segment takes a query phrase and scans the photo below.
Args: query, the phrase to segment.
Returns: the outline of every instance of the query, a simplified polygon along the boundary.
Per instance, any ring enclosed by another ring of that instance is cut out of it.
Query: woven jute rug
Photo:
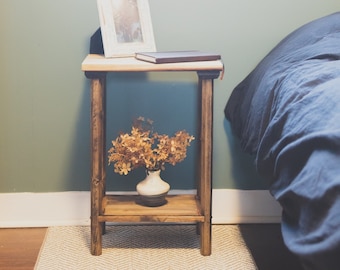
[[[183,270],[219,270],[226,269],[231,270],[235,269],[240,270],[257,269],[252,257],[244,241],[237,225],[212,225],[212,256],[202,256],[200,252],[199,237],[196,233],[196,227],[192,225],[120,225],[106,227],[106,233],[103,237],[103,255],[94,257],[90,253],[90,228],[85,226],[55,227],[48,228],[46,236],[35,267],[36,270],[61,269],[92,269],[142,270],[146,269],[165,270],[176,269]]]

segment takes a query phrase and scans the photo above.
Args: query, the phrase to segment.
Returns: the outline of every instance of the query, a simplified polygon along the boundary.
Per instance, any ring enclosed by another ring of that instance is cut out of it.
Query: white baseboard
[[[58,192],[56,193],[0,193],[0,227],[39,227],[56,226],[79,225],[90,225],[90,192]],[[212,206],[212,223],[217,224],[254,223],[275,223],[280,222],[281,209],[277,202],[272,198],[268,191],[261,190],[255,191],[223,189],[213,189]],[[171,193],[183,193],[183,191],[174,191]]]
[[[281,216],[282,208],[275,200],[267,190],[242,190],[220,189],[214,189],[212,199],[212,223],[217,224],[228,224],[251,223],[279,223],[281,220]]]

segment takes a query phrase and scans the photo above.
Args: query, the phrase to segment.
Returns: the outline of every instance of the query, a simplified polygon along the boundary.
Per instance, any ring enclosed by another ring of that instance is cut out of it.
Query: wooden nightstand
[[[105,231],[105,222],[191,222],[197,224],[200,236],[201,254],[206,256],[211,254],[211,203],[212,181],[212,147],[213,113],[213,80],[219,77],[220,73],[224,69],[221,61],[186,62],[166,64],[153,64],[137,60],[132,57],[128,58],[105,58],[101,55],[89,54],[82,63],[82,68],[87,78],[91,79],[91,113],[92,159],[91,200],[91,254],[100,256],[102,252],[102,235]],[[167,197],[168,204],[158,207],[145,207],[136,203],[136,196],[129,196],[121,195],[117,196],[107,195],[105,189],[106,174],[105,169],[107,162],[105,144],[105,130],[106,126],[105,117],[105,88],[107,72],[152,72],[170,72],[174,71],[187,72],[197,72],[199,80],[199,89],[201,96],[200,162],[197,187],[197,195],[172,195]]]

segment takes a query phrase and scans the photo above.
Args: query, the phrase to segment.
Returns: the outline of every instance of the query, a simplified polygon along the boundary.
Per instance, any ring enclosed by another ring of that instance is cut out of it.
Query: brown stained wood
[[[151,207],[143,206],[139,200],[139,196],[115,195],[117,196],[106,196],[103,201],[103,215],[125,216],[174,216],[174,221],[176,218],[176,216],[191,216],[196,216],[194,217],[203,216],[199,209],[197,199],[196,201],[195,195],[171,195],[166,197],[167,203],[164,205],[156,207]]]
[[[200,224],[200,236],[201,234],[200,241],[200,249],[201,255],[206,256],[212,255],[211,254],[211,233],[212,235],[211,226],[211,221],[207,220]]]
[[[91,71],[94,72],[98,71],[101,72],[135,72],[164,71],[209,71],[214,70],[218,72],[218,73],[223,70],[223,64],[221,60],[213,61],[191,62],[184,62],[164,64],[155,64],[137,60],[133,57],[117,58],[105,58],[103,55],[89,54],[83,61],[81,66],[82,70],[87,72]]]
[[[128,215],[124,216],[100,216],[99,219],[100,220],[108,222],[134,223],[186,223],[190,223],[203,222],[204,218],[204,216],[177,216],[159,215],[161,216],[156,215],[152,215],[142,216],[143,215],[135,216],[131,216]]]
[[[212,80],[207,79],[203,79],[201,83],[202,91],[202,100],[201,123],[201,159],[200,163],[201,177],[201,181],[200,196],[202,204],[204,213],[209,216],[210,214],[210,206],[211,190],[212,168],[212,144],[213,122],[213,97]]]
[[[211,254],[211,210],[212,176],[212,147],[213,125],[213,80],[205,74],[204,78],[200,77],[201,93],[201,144],[200,167],[200,178],[201,176],[199,194],[205,218],[204,222],[200,225],[201,255],[207,256]]]
[[[91,254],[99,256],[102,252],[102,234],[105,228],[105,222],[198,222],[201,236],[201,255],[211,255],[211,220],[212,156],[213,90],[213,79],[217,78],[223,69],[222,61],[185,62],[165,64],[154,64],[136,60],[132,57],[128,58],[108,58],[98,55],[88,55],[82,63],[82,69],[87,77],[91,79],[91,105],[92,163],[91,196]],[[146,72],[148,71],[196,71],[199,77],[201,96],[201,149],[198,188],[197,197],[177,196],[169,196],[167,205],[147,209],[136,202],[135,198],[127,197],[105,196],[105,153],[105,78],[106,72]]]
[[[92,79],[91,86],[91,109],[92,153],[92,168],[91,191],[91,254],[96,255],[101,255],[102,251],[102,240],[103,226],[98,222],[98,217],[101,213],[100,212],[102,199],[105,193],[105,179],[106,175],[105,170],[105,101],[105,76],[96,79]]]
[[[34,269],[34,266],[39,253],[40,248],[45,236],[46,232],[46,228],[22,228],[18,229],[14,228],[7,228],[5,229],[0,229],[0,269],[3,270],[7,269],[16,270],[30,270]]]

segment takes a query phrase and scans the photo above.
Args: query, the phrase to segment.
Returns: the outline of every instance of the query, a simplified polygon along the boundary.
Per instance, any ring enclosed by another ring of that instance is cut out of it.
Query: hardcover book
[[[201,61],[205,61],[218,60],[222,58],[219,54],[207,52],[199,51],[164,51],[162,52],[139,52],[135,53],[135,58],[139,60],[145,61],[158,64],[165,63],[186,62]]]

